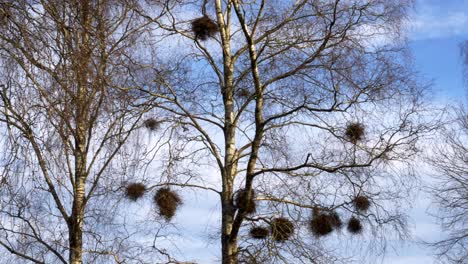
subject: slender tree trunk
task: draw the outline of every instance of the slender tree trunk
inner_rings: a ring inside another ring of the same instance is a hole
[[[233,101],[232,74],[232,70],[226,67],[225,71],[226,79],[225,94],[225,153],[226,151],[223,178],[223,190],[221,199],[222,207],[222,264],[237,264],[237,258],[238,249],[237,244],[237,237],[232,237],[232,227],[236,210],[234,207],[232,202],[234,190],[234,180],[237,174],[237,152],[235,144],[235,135],[234,112]]]
[[[220,27],[223,53],[223,60],[224,82],[222,86],[222,90],[225,114],[224,127],[225,153],[224,165],[221,169],[222,173],[222,192],[221,196],[222,212],[221,240],[222,248],[222,264],[237,264],[238,253],[237,236],[232,236],[232,230],[236,209],[233,205],[234,181],[237,174],[237,159],[238,155],[235,143],[236,129],[235,131],[234,92],[233,80],[234,78],[234,67],[231,53],[230,40],[230,30],[229,19],[225,19],[222,10],[222,0],[215,0],[218,23]],[[230,10],[231,3],[229,1],[227,9]],[[226,16],[230,16],[230,11],[227,12]]]
[[[81,16],[81,23],[84,29],[79,33],[80,43],[79,48],[75,51],[77,54],[74,59],[76,77],[78,88],[75,103],[75,114],[74,118],[76,123],[75,136],[75,175],[73,188],[74,192],[72,211],[69,221],[69,228],[70,264],[83,264],[83,232],[85,200],[85,190],[87,174],[87,151],[86,147],[87,139],[87,133],[89,126],[89,107],[87,91],[89,71],[89,66],[91,62],[91,44],[89,41],[89,32],[91,32],[91,17],[90,12],[91,2],[82,0],[79,5]]]
[[[83,226],[83,209],[85,188],[84,187],[84,180],[83,183],[76,183],[74,200],[73,204],[72,213],[69,224],[69,247],[70,245],[69,262],[72,264],[82,264],[82,248],[83,240],[82,242]]]
[[[232,98],[228,98],[226,105],[226,124],[225,122],[226,129],[225,133],[226,153],[225,164],[223,176],[223,191],[221,196],[222,210],[222,264],[238,264],[237,257],[238,252],[237,237],[232,235],[232,230],[236,209],[233,205],[234,184],[234,180],[237,173],[237,152],[235,146],[235,129],[232,123],[233,117]]]
[[[222,248],[223,255],[222,256],[222,264],[237,264],[238,262],[237,257],[238,259],[238,252],[237,239],[233,241],[229,239],[223,239]]]
[[[87,169],[86,136],[86,130],[87,126],[86,121],[86,110],[83,109],[84,101],[84,89],[80,89],[79,95],[81,100],[78,100],[78,113],[75,145],[76,149],[75,154],[75,170],[74,189],[74,193],[72,209],[72,213],[69,220],[69,234],[70,256],[70,264],[82,264],[82,247],[83,243],[82,239],[83,233],[85,198],[85,187],[87,175]]]
[[[237,156],[235,144],[235,128],[233,124],[234,117],[233,110],[232,88],[228,86],[226,98],[227,97],[225,105],[225,143],[226,145],[225,150],[226,152],[223,179],[222,206],[222,254],[223,264],[233,264],[237,263],[237,239],[232,237],[232,227],[236,210],[234,207],[232,202],[234,190],[234,180],[237,173],[237,163],[236,156]]]
[[[232,238],[231,234],[234,218],[234,214],[235,210],[232,205],[231,199],[226,192],[223,196],[228,196],[223,198],[222,205],[222,238],[221,236],[222,242],[222,264],[238,264],[237,257],[238,250],[237,239]]]

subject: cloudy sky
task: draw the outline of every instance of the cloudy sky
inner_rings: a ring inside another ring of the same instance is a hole
[[[444,96],[455,97],[463,94],[461,60],[459,46],[463,40],[468,40],[468,0],[450,0],[446,1],[434,0],[418,0],[416,6],[409,23],[408,36],[415,60],[415,64],[417,68],[424,76],[433,80],[436,96]]]
[[[463,101],[467,98],[465,94],[466,89],[463,85],[462,70],[462,60],[460,56],[460,43],[468,38],[468,0],[451,0],[447,1],[435,0],[418,0],[410,19],[407,34],[414,59],[416,70],[433,82],[434,100],[441,102]],[[426,212],[430,207],[427,198],[420,194],[418,200],[410,214],[412,218],[413,239],[408,243],[396,247],[394,252],[390,252],[385,262],[389,264],[409,263],[416,264],[422,263],[427,264],[435,261],[431,256],[431,251],[419,245],[420,240],[430,241],[438,238],[442,235],[434,221]]]

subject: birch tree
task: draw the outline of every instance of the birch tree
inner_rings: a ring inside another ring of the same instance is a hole
[[[165,71],[172,74],[158,80],[159,87],[143,90],[161,101],[159,108],[179,117],[178,124],[186,130],[185,142],[192,142],[188,151],[177,149],[180,153],[174,161],[180,171],[190,171],[191,186],[216,192],[221,206],[220,238],[222,263],[314,263],[335,261],[329,251],[318,242],[349,219],[347,228],[351,234],[363,232],[376,240],[384,240],[392,229],[399,238],[406,236],[405,215],[400,206],[411,184],[410,160],[417,151],[417,140],[432,127],[419,116],[426,110],[424,104],[424,85],[420,84],[411,70],[404,41],[400,38],[401,26],[411,5],[411,1],[308,1],[264,1],[216,0],[212,1],[166,1],[167,16],[155,21],[150,14],[141,14],[159,26],[167,44]],[[263,238],[270,233],[270,240],[250,239],[249,228],[262,228],[250,232],[253,237]],[[204,166],[215,173],[215,180],[200,169]],[[325,219],[327,228],[317,228],[318,218]],[[278,223],[288,230],[278,234]],[[363,199],[365,207],[358,206],[358,199]],[[204,153],[205,159],[193,158]],[[334,226],[328,221],[336,218]]]
[[[122,194],[121,184],[131,179],[130,168],[138,162],[134,148],[123,146],[131,140],[133,131],[143,126],[144,116],[153,100],[129,89],[150,84],[150,75],[144,65],[150,63],[144,55],[149,23],[141,19],[135,11],[143,7],[136,1],[1,1],[0,6],[0,88],[0,116],[2,136],[0,235],[0,246],[11,255],[2,259],[1,263],[129,263],[147,263],[159,259],[169,261],[166,253],[151,243],[157,227],[145,231],[151,237],[148,244],[143,243],[142,222],[136,223],[124,213],[128,209],[120,207]],[[155,4],[144,7],[153,10],[153,16],[162,10]],[[141,149],[139,155],[145,155]]]
[[[160,173],[166,175],[165,186],[190,187],[219,194],[220,212],[219,238],[221,263],[337,263],[341,252],[325,243],[329,235],[343,233],[346,237],[358,234],[383,243],[391,231],[399,238],[406,236],[403,200],[411,189],[411,158],[418,152],[417,140],[433,127],[420,114],[425,112],[424,89],[411,70],[404,43],[399,37],[401,24],[411,3],[407,1],[309,1],[240,1],[236,0],[194,1],[167,0],[163,1],[20,1],[3,5],[1,19],[5,21],[0,39],[3,68],[2,115],[7,151],[3,173],[9,188],[4,188],[3,229],[2,246],[18,257],[38,263],[127,262],[147,263],[156,261],[151,256],[163,256],[168,263],[176,262],[151,239],[147,240],[141,230],[144,225],[128,229],[127,217],[119,223],[110,211],[119,204],[114,194],[117,165],[131,163],[126,147],[132,132],[142,124],[144,112],[157,113],[170,119],[171,135]],[[159,175],[153,175],[150,188],[160,186]],[[338,231],[344,224],[347,231]]]

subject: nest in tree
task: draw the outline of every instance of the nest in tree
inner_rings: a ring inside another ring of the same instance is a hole
[[[343,223],[342,222],[340,217],[338,213],[334,212],[332,212],[329,214],[329,218],[331,223],[333,227],[337,229],[341,228]]]
[[[212,19],[205,15],[205,16],[196,19],[192,21],[191,26],[192,24],[192,30],[194,33],[196,38],[202,40],[207,40],[209,36],[210,37],[213,37],[215,33],[217,33],[219,29],[218,26]]]
[[[235,197],[235,204],[234,204],[237,208],[241,209],[247,214],[252,214],[256,212],[256,204],[254,200],[255,196],[255,191],[251,189],[251,195],[250,199],[247,199],[247,191],[244,189],[240,189],[237,193]]]
[[[238,96],[244,98],[248,98],[251,94],[249,90],[245,88],[242,88],[238,90],[237,93]]]
[[[154,131],[158,129],[160,125],[160,122],[153,118],[150,118],[144,121],[144,126],[148,129],[152,131]]]
[[[126,190],[126,197],[134,201],[135,201],[143,196],[146,190],[146,188],[144,184],[140,183],[131,183],[127,185]]]
[[[294,231],[294,226],[292,222],[286,218],[276,218],[271,221],[272,232],[272,236],[275,241],[284,241],[289,239],[292,235]]]
[[[160,215],[164,216],[168,222],[175,214],[178,206],[182,204],[182,203],[181,199],[177,193],[173,191],[168,188],[161,188],[155,193],[154,197],[154,201],[159,210]]]
[[[310,231],[316,236],[325,236],[331,233],[334,229],[338,229],[342,227],[342,222],[339,216],[336,212],[324,213],[319,213],[319,211],[315,210],[312,218],[309,224]]]
[[[362,212],[364,212],[368,210],[370,206],[370,202],[368,198],[365,196],[360,195],[360,196],[355,197],[353,201],[354,205],[356,209]]]
[[[350,233],[357,234],[361,233],[363,228],[361,223],[360,220],[353,216],[353,217],[350,218],[348,222],[347,229]]]
[[[255,239],[265,239],[269,234],[269,229],[265,227],[254,227],[250,229],[250,236]]]
[[[310,230],[314,235],[319,236],[324,236],[330,234],[333,230],[333,226],[328,215],[324,214],[319,214],[314,216],[310,222],[309,226]]]
[[[363,139],[364,134],[365,130],[363,125],[360,123],[359,123],[355,122],[357,123],[352,123],[348,125],[346,129],[345,134],[349,141],[355,144],[359,141]]]
[[[11,9],[12,5],[11,3],[1,2],[0,5],[0,22],[5,23],[7,23],[9,18],[11,17],[11,13],[10,9]]]

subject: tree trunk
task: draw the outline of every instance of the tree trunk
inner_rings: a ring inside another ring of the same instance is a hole
[[[238,262],[238,251],[237,240],[233,241],[228,241],[229,239],[225,240],[223,240],[222,249],[223,254],[222,257],[222,264],[237,264]]]
[[[85,196],[86,170],[87,158],[85,144],[86,136],[84,123],[78,124],[77,133],[76,146],[77,150],[75,156],[75,170],[74,193],[72,211],[69,221],[69,235],[70,257],[70,264],[82,264],[82,250],[83,240],[82,242],[84,216]]]
[[[83,220],[83,216],[82,212],[84,196],[84,185],[81,191],[77,192],[73,204],[72,214],[70,218],[69,229],[69,247],[70,245],[69,262],[72,264],[82,264],[82,246],[83,242],[82,240]]]
[[[221,236],[222,242],[222,264],[238,264],[237,258],[238,252],[237,237],[232,239],[231,233],[234,219],[234,213],[235,211],[232,205],[230,197],[223,197],[222,206],[222,238]]]
[[[231,52],[230,41],[230,30],[229,19],[225,25],[224,15],[222,11],[222,0],[216,0],[215,2],[217,17],[221,35],[223,55],[223,64],[224,82],[221,86],[221,92],[223,96],[224,109],[225,113],[224,128],[225,152],[224,166],[220,168],[222,172],[222,192],[221,196],[222,212],[221,240],[222,248],[222,264],[238,264],[238,254],[237,235],[232,235],[232,229],[236,210],[233,205],[234,182],[237,172],[238,155],[235,143],[236,131],[234,101],[234,67]]]
[[[83,234],[84,210],[85,196],[86,165],[86,154],[84,151],[84,144],[81,143],[77,145],[78,149],[75,162],[76,170],[74,192],[74,197],[72,209],[72,213],[70,217],[68,226],[69,230],[69,241],[70,251],[69,256],[71,264],[82,264],[82,248],[83,242],[82,238]]]
[[[75,165],[74,192],[72,209],[72,213],[69,220],[69,230],[70,260],[70,264],[82,264],[83,246],[83,233],[85,198],[85,189],[87,174],[87,151],[86,147],[87,139],[87,133],[89,126],[89,107],[87,95],[87,90],[89,75],[89,66],[91,62],[91,46],[89,32],[91,32],[91,12],[90,14],[91,5],[91,1],[80,1],[79,6],[83,31],[79,33],[80,45],[76,51],[77,55],[74,59],[77,84],[78,85],[77,96],[75,103],[75,119],[76,123],[75,138]]]
[[[221,198],[222,208],[222,264],[238,264],[237,257],[238,250],[237,241],[237,235],[233,235],[232,230],[236,208],[233,207],[234,182],[237,172],[237,153],[235,145],[235,129],[233,125],[233,118],[234,120],[233,109],[232,90],[225,89],[231,94],[228,93],[225,107],[226,111],[225,120],[225,135],[226,151],[225,164],[223,176],[223,190]]]

